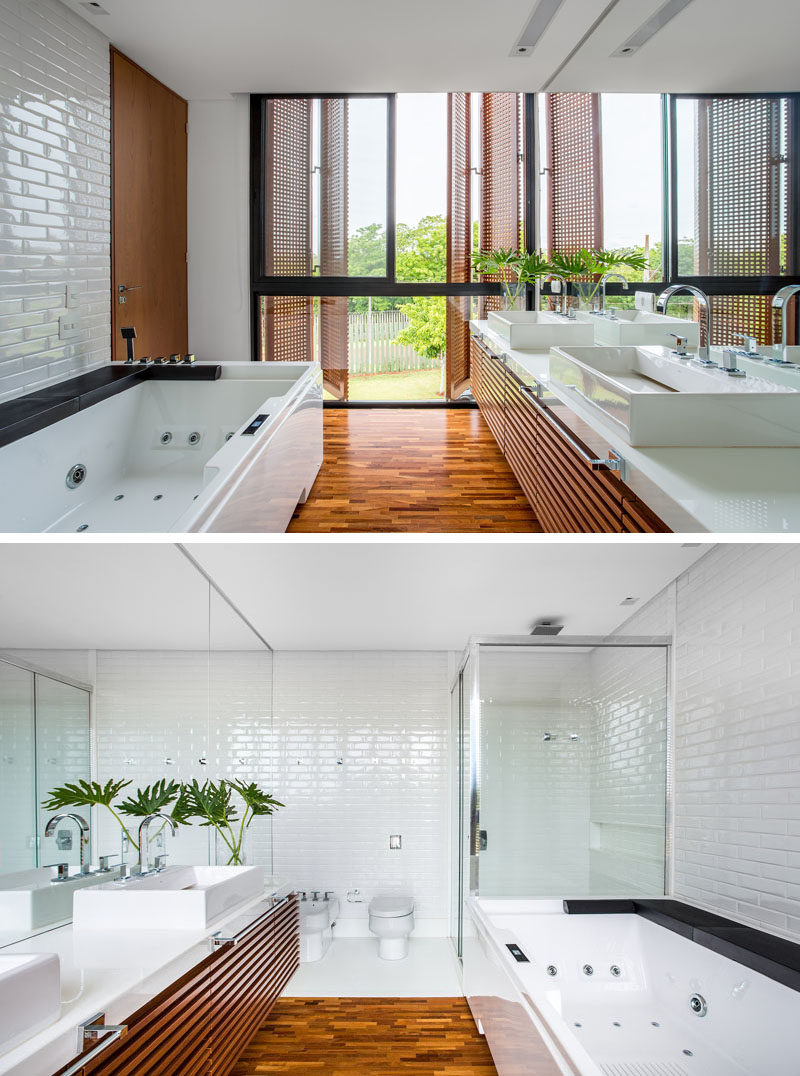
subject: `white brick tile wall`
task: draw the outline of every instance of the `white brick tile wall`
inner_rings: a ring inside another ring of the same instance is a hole
[[[97,651],[96,663],[95,713],[98,780],[122,777],[132,780],[134,789],[161,778],[179,781],[234,776],[261,782],[269,791],[272,786],[273,749],[272,724],[269,715],[271,703],[271,656],[263,652],[216,652],[212,655],[199,651]],[[167,839],[172,862],[202,863],[214,860],[214,850],[209,848],[210,830],[194,825]],[[257,819],[249,831],[246,850],[248,859],[271,871],[271,828],[269,818]],[[113,822],[103,815],[99,820],[99,844],[101,852],[113,852],[119,849],[119,833]]]
[[[57,0],[0,0],[0,327],[0,403],[110,360],[110,105],[108,40]],[[59,340],[59,316],[79,317],[82,330],[76,338]],[[66,310],[66,284],[78,287],[79,307]]]
[[[678,580],[676,590],[675,894],[734,918],[796,939],[800,938],[800,547],[794,545],[728,545],[715,548]]]
[[[421,932],[446,934],[448,909],[448,741],[449,709],[448,654],[442,653],[371,652],[325,653],[280,652],[275,655],[275,729],[279,747],[275,780],[276,795],[288,805],[274,821],[275,873],[303,890],[333,890],[342,898],[341,931],[367,934],[366,905],[346,902],[347,891],[358,887],[367,901],[376,890],[401,886],[413,889]],[[389,851],[389,834],[401,834],[402,850]]]

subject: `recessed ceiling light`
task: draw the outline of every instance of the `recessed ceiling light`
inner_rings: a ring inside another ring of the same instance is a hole
[[[110,13],[96,0],[85,0],[87,1],[80,4],[92,14],[100,14],[107,15]]]
[[[622,606],[630,606],[637,603],[639,599],[633,596],[630,596],[623,599],[619,604]]]
[[[523,57],[531,54],[556,13],[562,5],[563,0],[539,0],[519,38],[510,53],[511,57]]]
[[[690,4],[693,0],[668,0],[617,49],[610,55],[614,58],[626,58],[631,56],[678,14]]]

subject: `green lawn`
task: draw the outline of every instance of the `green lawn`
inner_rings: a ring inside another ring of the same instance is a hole
[[[349,400],[393,401],[406,400],[430,400],[441,399],[439,393],[441,378],[441,370],[437,368],[428,370],[362,375],[349,375]],[[326,391],[325,398],[332,398]]]

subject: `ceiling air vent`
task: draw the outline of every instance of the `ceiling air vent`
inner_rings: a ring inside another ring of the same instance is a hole
[[[542,619],[535,622],[530,634],[533,636],[557,636],[563,629],[564,625],[552,620],[546,620]]]
[[[519,38],[509,54],[513,57],[524,57],[531,54],[556,13],[562,5],[563,0],[539,0]]]
[[[668,0],[621,45],[610,55],[614,58],[626,58],[633,55],[648,41],[678,14],[690,4],[693,0]]]

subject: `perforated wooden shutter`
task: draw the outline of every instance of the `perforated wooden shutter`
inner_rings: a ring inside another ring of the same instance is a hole
[[[320,209],[320,275],[346,277],[348,269],[348,104],[346,99],[322,99],[321,106],[321,186]],[[346,297],[321,297],[319,311],[320,341],[320,360],[323,372],[323,386],[337,399],[347,399],[348,393],[349,343],[348,338],[348,301]]]
[[[271,276],[308,276],[312,270],[311,227],[311,135],[312,101],[301,99],[271,99],[266,104],[266,153],[265,274]],[[268,361],[309,361],[313,354],[312,325],[312,299],[301,296],[276,296],[262,300],[262,357]]]
[[[602,161],[600,100],[598,93],[557,93],[545,95],[546,128],[546,166],[549,170],[548,225],[551,253],[570,253],[583,248],[603,248]]]
[[[448,189],[447,234],[447,282],[469,282],[471,278],[471,97],[469,93],[449,93],[448,98]],[[470,296],[452,296],[447,299],[446,318],[446,366],[448,393],[449,399],[456,399],[468,387],[470,376],[470,355],[469,330]]]
[[[522,225],[522,185],[521,120],[520,95],[516,93],[484,93],[482,97],[481,118],[481,188],[479,234],[481,251],[502,249],[518,250],[523,248]],[[482,305],[485,310],[496,309],[502,305],[501,297],[489,297]],[[482,276],[485,281],[498,281],[498,276]]]
[[[783,234],[787,211],[788,184],[782,181],[783,151],[786,135],[786,109],[781,99],[722,97],[697,100],[697,150],[695,244],[695,274],[726,277],[774,275],[786,273],[786,248]],[[713,343],[733,343],[735,333],[748,332],[765,344],[773,343],[771,300],[766,296],[713,296]]]

